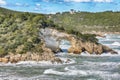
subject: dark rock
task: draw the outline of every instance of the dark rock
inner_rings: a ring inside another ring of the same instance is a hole
[[[51,64],[58,63],[62,64],[64,62],[59,58],[56,58],[50,61],[53,63]]]
[[[110,52],[112,54],[119,54],[117,52],[106,46],[102,46],[103,50],[103,52],[106,52],[104,53]]]
[[[68,59],[64,62],[67,63],[68,63],[72,60]]]

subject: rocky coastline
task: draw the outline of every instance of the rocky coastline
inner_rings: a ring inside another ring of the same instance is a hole
[[[55,30],[55,29],[46,28],[46,29],[43,30],[42,28],[41,32],[41,36],[43,36],[43,40],[45,41],[46,45],[46,47],[50,48],[52,51],[60,51],[58,50],[59,48],[59,42],[63,39],[70,41],[71,45],[72,46],[68,49],[68,53],[79,54],[81,54],[81,52],[85,52],[86,51],[91,54],[95,53],[96,54],[100,54],[104,53],[109,52],[112,54],[117,54],[117,52],[116,52],[110,48],[104,45],[97,43],[86,41],[88,42],[83,42],[82,40],[75,37],[75,35],[69,34]],[[50,44],[51,42],[52,44],[52,45]],[[49,40],[49,42],[47,41],[48,40]],[[54,46],[54,50],[53,48]],[[47,40],[46,39],[47,38]]]
[[[41,29],[40,31],[40,35],[41,41],[42,39],[44,43],[42,49],[43,47],[43,53],[36,53],[28,52],[24,54],[16,54],[10,53],[10,54],[3,57],[0,57],[0,62],[6,63],[10,62],[11,63],[16,63],[20,61],[44,61],[42,60],[47,61],[51,61],[53,63],[55,62],[62,63],[62,60],[61,59],[56,57],[55,54],[56,52],[60,51],[59,44],[61,39],[69,40],[71,44],[71,46],[68,50],[68,53],[79,54],[81,54],[83,52],[87,52],[91,54],[93,54],[93,53],[97,55],[101,55],[99,54],[110,52],[112,54],[117,54],[117,52],[116,52],[110,48],[101,44],[97,43],[99,44],[94,43],[87,41],[89,42],[83,42],[79,39],[78,39],[73,35],[62,32],[57,31],[59,30],[48,28],[44,29]]]
[[[10,62],[11,63],[16,63],[20,61],[44,61],[42,60],[46,61],[51,60],[55,60],[55,56],[53,52],[49,49],[47,48],[45,48],[44,44],[43,47],[44,52],[42,53],[35,53],[29,52],[22,54],[16,54],[10,53],[10,54],[0,58],[0,62],[6,63]]]
[[[101,44],[97,44],[89,42],[82,43],[81,41],[77,42],[76,42],[73,47],[72,45],[68,50],[69,53],[80,54],[83,52],[87,52],[91,54],[94,54],[99,55],[103,53],[108,53],[108,52],[112,54],[117,54],[117,52],[106,46]]]
[[[107,37],[104,35],[109,34],[120,34],[120,32],[108,32],[96,31],[92,31],[90,32],[88,31],[84,32],[81,33],[85,34],[87,34],[85,33],[90,34],[94,34],[99,37]]]

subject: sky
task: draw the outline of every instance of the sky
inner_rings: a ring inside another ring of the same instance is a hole
[[[75,11],[80,11],[95,12],[111,11],[120,11],[120,0],[0,0],[0,7],[4,7],[5,8],[14,10],[18,11],[27,12],[42,13],[49,14],[53,13],[53,14],[57,12],[61,12],[70,11],[72,9],[77,10]]]

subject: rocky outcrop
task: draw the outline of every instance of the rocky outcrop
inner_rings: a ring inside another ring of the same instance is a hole
[[[44,41],[45,42],[45,46],[48,48],[49,48],[54,52],[56,52],[60,50],[59,46],[60,44],[59,45],[60,40],[64,39],[70,41],[71,45],[71,46],[68,50],[69,53],[81,54],[79,53],[86,51],[91,54],[95,53],[96,54],[101,54],[105,52],[118,53],[108,47],[101,44],[97,44],[92,42],[87,41],[89,42],[84,42],[81,40],[75,37],[75,35],[68,34],[63,32],[60,32],[54,29],[48,28],[44,28],[46,29],[41,29],[40,31],[40,35]]]
[[[75,53],[80,54],[82,52],[83,52],[87,51],[88,53],[93,54],[93,53],[96,54],[100,54],[110,52],[112,54],[117,54],[117,52],[108,47],[101,44],[98,44],[90,42],[83,42],[79,40],[80,41],[78,41],[68,49],[69,54],[70,53],[74,53],[77,54]]]
[[[12,54],[11,55],[7,55],[7,58],[6,56],[2,58],[0,58],[0,62],[9,63],[7,62],[16,63],[20,61],[40,61],[45,60],[46,61],[55,59],[54,58],[53,54],[45,53],[40,54],[36,53],[29,53],[29,52],[25,54],[20,54],[16,55]],[[19,55],[21,56],[18,56]]]
[[[0,62],[7,63],[9,62],[8,58],[0,58]]]
[[[43,46],[42,47],[44,52],[42,53],[35,53],[29,52],[22,54],[18,54],[8,53],[10,54],[0,58],[0,62],[6,63],[11,62],[12,63],[16,63],[20,61],[44,61],[42,60],[46,61],[55,60],[55,56],[53,52],[48,48],[47,49],[43,43]]]
[[[77,47],[70,47],[68,50],[69,53],[80,54],[82,51],[81,47],[75,46]]]
[[[59,40],[63,38],[67,38],[69,35],[65,33],[57,31],[57,30],[49,28],[44,28],[46,29],[41,29],[40,32],[40,36],[43,40],[45,44],[45,48],[46,47],[50,49],[54,52],[56,52],[60,51],[59,44]]]
[[[103,52],[110,52],[112,54],[119,54],[117,52],[106,46],[102,46],[103,50]]]
[[[91,54],[95,53],[96,54],[101,54],[105,52],[109,52],[113,54],[117,54],[117,52],[116,52],[110,48],[101,44],[98,44],[94,43],[87,41],[89,42],[81,42],[83,41],[75,37],[75,35],[68,34],[63,32],[60,32],[54,29],[46,28],[45,29],[41,29],[40,32],[40,36],[43,42],[43,47],[42,45],[43,53],[35,53],[29,52],[22,54],[14,54],[10,53],[10,54],[3,57],[0,57],[0,62],[9,63],[7,62],[16,63],[20,61],[41,61],[43,60],[48,61],[48,60],[52,62],[52,63],[56,62],[59,63],[63,63],[61,59],[55,57],[54,53],[58,51],[60,51],[59,44],[60,46],[59,42],[63,39],[70,41],[71,45],[71,46],[68,50],[69,53],[80,54],[81,52],[85,52],[86,51]],[[66,61],[66,62],[70,62],[68,61],[70,60]]]
[[[52,64],[57,63],[58,63],[62,64],[63,62],[61,59],[56,57],[56,59],[55,57],[52,61],[51,59]]]

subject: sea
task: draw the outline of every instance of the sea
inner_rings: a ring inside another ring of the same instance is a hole
[[[103,44],[107,46],[108,46],[119,53],[117,54],[104,53],[100,55],[94,55],[96,54],[91,55],[87,53],[81,53],[81,55],[72,55],[68,53],[67,54],[67,50],[70,46],[70,42],[62,39],[60,47],[62,48],[63,52],[56,54],[56,56],[60,58],[65,62],[63,64],[59,63],[55,63],[53,64],[49,61],[42,61],[38,62],[32,61],[22,61],[15,64],[10,63],[4,64],[5,63],[0,63],[0,80],[120,80],[120,34],[105,34],[106,37],[102,38],[103,37],[96,37],[99,39],[99,43]],[[69,59],[69,60],[67,63],[66,61]]]

